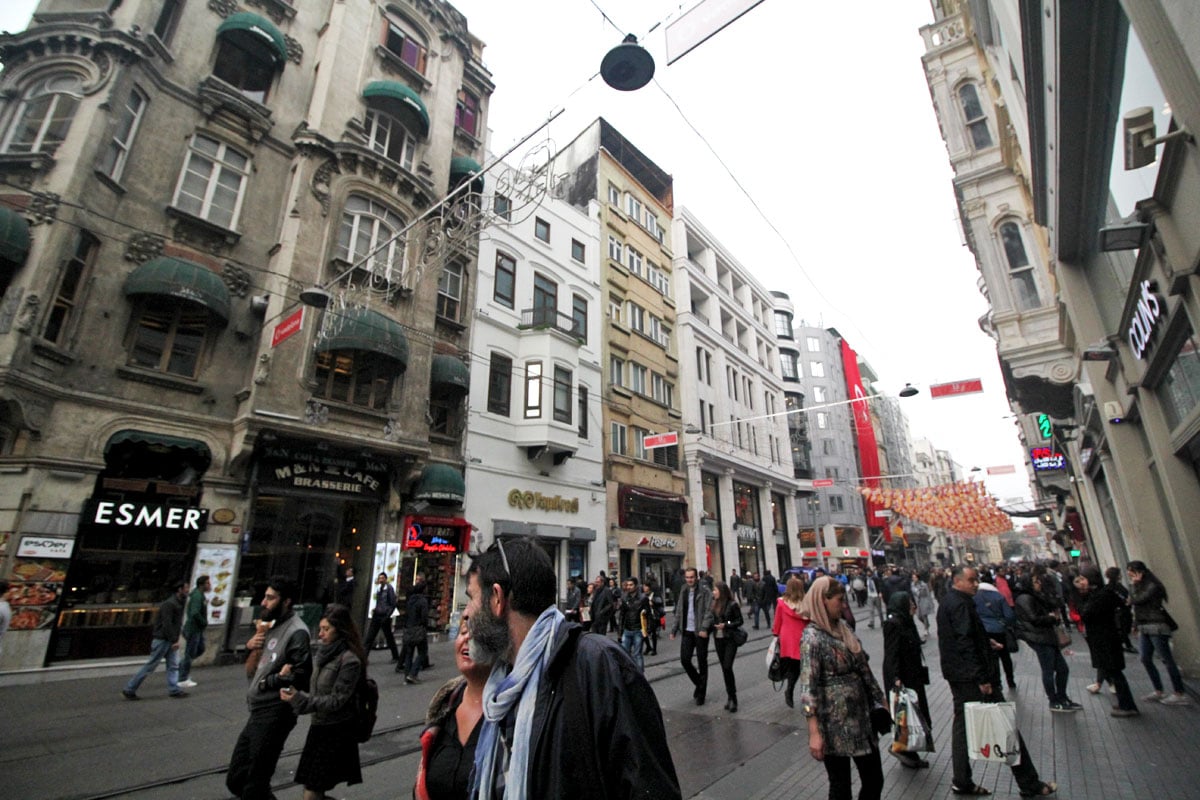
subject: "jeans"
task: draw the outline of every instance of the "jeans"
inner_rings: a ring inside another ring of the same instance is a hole
[[[186,640],[182,656],[179,663],[178,680],[181,682],[189,680],[192,663],[193,659],[197,658],[205,652],[205,637],[203,631],[199,631],[188,636]]]
[[[976,683],[954,681],[949,683],[953,698],[954,712],[952,728],[952,751],[953,785],[962,789],[968,789],[974,785],[967,744],[964,704],[970,702],[1004,702],[1004,696],[998,685],[993,684],[991,695],[984,695]],[[1009,766],[1021,793],[1034,794],[1040,790],[1042,783],[1022,737],[1017,733],[1021,758],[1019,764]]]
[[[1165,665],[1175,693],[1184,693],[1184,687],[1181,675],[1173,656],[1171,645],[1171,636],[1167,634],[1154,634],[1140,633],[1140,645],[1141,661],[1147,672],[1156,691],[1163,692],[1163,686],[1160,674],[1153,662],[1153,656],[1156,650]]]
[[[1051,704],[1064,703],[1070,701],[1065,692],[1069,675],[1069,668],[1060,650],[1056,645],[1035,643],[1029,643],[1037,656],[1041,670],[1044,690]]]
[[[271,791],[271,780],[284,745],[298,719],[289,704],[282,701],[267,706],[253,709],[247,722],[239,736],[232,754],[226,778],[226,788],[241,800],[269,800],[274,797]]]
[[[644,672],[643,643],[643,635],[640,630],[622,630],[620,642],[622,649],[630,656],[639,672]]]
[[[879,751],[876,749],[865,755],[852,757],[862,784],[857,800],[877,800],[881,797],[884,784],[884,779]],[[851,757],[826,754],[823,761],[829,781],[829,800],[852,800],[851,768]]]
[[[128,682],[124,688],[125,692],[131,694],[136,692],[146,677],[155,670],[159,662],[165,657],[168,693],[172,695],[179,695],[182,691],[178,685],[179,675],[179,658],[177,649],[172,647],[173,643],[162,639],[153,639],[152,644],[150,658]]]
[[[707,687],[708,659],[708,637],[699,637],[696,633],[684,631],[682,635],[682,640],[680,650],[680,659],[685,671],[695,686],[694,698],[701,700],[705,699]],[[692,663],[693,653],[695,654],[696,664]]]

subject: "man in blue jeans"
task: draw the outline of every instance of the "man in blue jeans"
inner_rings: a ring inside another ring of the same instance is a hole
[[[129,700],[138,700],[137,690],[147,676],[153,672],[161,660],[166,659],[167,686],[169,696],[176,698],[187,696],[178,684],[179,663],[178,656],[178,642],[182,629],[184,609],[188,586],[185,581],[178,581],[171,585],[172,593],[160,606],[153,631],[150,658],[128,682],[122,690],[122,695]]]
[[[636,581],[631,577],[626,577],[622,584],[623,592],[618,604],[617,619],[621,634],[620,640],[622,649],[629,654],[640,672],[644,672],[643,643],[643,615],[651,614],[648,598],[638,590]]]

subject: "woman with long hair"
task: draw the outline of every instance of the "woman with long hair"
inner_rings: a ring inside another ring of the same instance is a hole
[[[884,706],[883,694],[869,666],[861,644],[841,617],[846,601],[846,588],[836,580],[824,575],[813,582],[802,603],[801,614],[809,621],[802,636],[800,686],[802,707],[808,722],[809,750],[813,758],[824,763],[830,783],[829,797],[833,800],[849,800],[851,796],[851,760],[857,769],[862,786],[858,800],[880,800],[884,784],[877,737],[872,725],[871,709]]]
[[[778,638],[778,652],[783,673],[786,682],[784,696],[786,705],[790,708],[794,707],[794,690],[800,674],[800,643],[807,621],[801,614],[801,606],[805,593],[804,580],[796,575],[788,577],[784,593],[777,601],[775,618],[772,627],[772,634]]]
[[[1057,596],[1050,593],[1047,583],[1054,580],[1041,565],[1034,568],[1027,590],[1017,596],[1015,609],[1018,622],[1017,636],[1028,643],[1036,655],[1041,669],[1043,685],[1052,712],[1072,712],[1081,710],[1082,706],[1070,699],[1066,693],[1069,670],[1058,643],[1057,628],[1062,622]]]
[[[1191,702],[1185,693],[1183,681],[1173,656],[1171,645],[1171,636],[1176,626],[1163,605],[1168,599],[1166,588],[1141,560],[1129,561],[1127,572],[1130,582],[1130,600],[1134,614],[1134,625],[1140,640],[1141,659],[1154,687],[1154,692],[1142,699],[1149,701],[1158,701],[1166,705],[1186,705]],[[1164,696],[1162,679],[1152,660],[1156,651],[1167,669],[1174,693],[1170,696]]]
[[[314,659],[315,674],[310,692],[298,691],[292,686],[280,689],[280,698],[292,704],[298,714],[314,714],[294,780],[304,786],[303,800],[324,800],[326,792],[342,781],[349,785],[362,783],[353,698],[366,664],[366,654],[358,631],[347,607],[333,603],[327,607],[319,623],[317,635],[321,645]],[[285,679],[290,673],[290,665],[285,665],[278,674]]]
[[[717,580],[712,589],[713,601],[712,609],[713,623],[710,635],[715,645],[723,676],[728,699],[724,709],[735,713],[738,708],[737,693],[733,667],[734,660],[738,646],[734,637],[741,635],[741,629],[744,623],[740,607],[734,599],[727,583]]]
[[[928,683],[928,671],[924,664],[922,649],[922,638],[913,619],[917,607],[907,592],[894,592],[888,601],[888,614],[883,624],[884,646],[883,676],[886,687],[899,689],[903,688],[912,689],[917,696],[920,715],[931,742],[932,738],[931,716],[924,686]],[[915,753],[889,751],[905,766],[916,769],[929,767],[929,762]]]
[[[1111,712],[1114,717],[1131,717],[1140,714],[1127,681],[1123,673],[1125,662],[1120,633],[1118,612],[1121,605],[1120,599],[1111,586],[1105,584],[1097,567],[1085,567],[1073,581],[1076,592],[1077,607],[1083,624],[1092,665],[1097,671],[1097,683],[1109,682],[1115,689],[1118,702]]]

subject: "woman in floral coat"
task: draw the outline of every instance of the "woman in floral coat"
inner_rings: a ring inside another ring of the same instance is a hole
[[[824,763],[830,783],[829,797],[833,800],[849,800],[851,796],[851,759],[857,768],[862,786],[858,800],[879,800],[884,783],[877,736],[873,729],[870,717],[871,708],[884,706],[883,694],[871,670],[861,644],[841,618],[846,598],[846,587],[825,575],[814,582],[802,602],[800,613],[809,620],[801,641],[800,693],[803,710],[808,720],[810,754]]]

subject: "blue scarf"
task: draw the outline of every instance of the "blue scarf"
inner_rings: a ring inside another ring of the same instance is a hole
[[[552,605],[539,616],[524,640],[514,665],[505,673],[506,664],[499,663],[489,676],[483,692],[483,723],[476,746],[471,797],[481,800],[492,800],[497,765],[503,763],[505,746],[502,732],[503,722],[515,705],[517,712],[512,751],[504,768],[505,778],[503,797],[507,800],[526,800],[528,767],[534,709],[542,672],[550,663],[559,628],[566,618]]]

